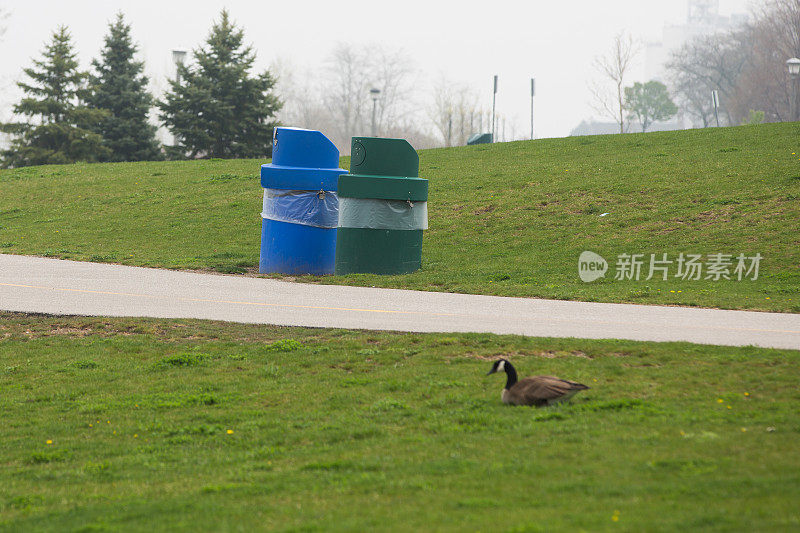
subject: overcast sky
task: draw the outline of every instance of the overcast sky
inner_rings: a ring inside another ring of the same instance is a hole
[[[491,107],[492,75],[499,74],[498,111],[516,122],[519,137],[528,134],[530,121],[530,77],[536,77],[535,117],[537,137],[566,136],[580,121],[598,115],[591,109],[587,82],[598,77],[591,66],[594,57],[607,51],[616,33],[626,29],[642,42],[659,41],[664,23],[680,23],[686,19],[687,0],[517,0],[454,1],[422,0],[351,2],[291,0],[287,1],[123,0],[0,0],[0,7],[12,13],[2,24],[8,28],[0,44],[0,119],[9,119],[10,105],[20,97],[12,82],[23,79],[22,69],[31,65],[56,27],[63,24],[70,29],[84,69],[98,55],[109,22],[119,10],[126,14],[155,90],[165,87],[164,78],[172,73],[170,50],[177,48],[193,48],[202,43],[223,6],[227,8],[258,52],[257,65],[261,70],[278,60],[304,71],[318,69],[336,42],[377,43],[404,49],[423,74],[415,97],[421,107],[430,94],[429,84],[440,75],[473,86]],[[721,14],[748,12],[758,0],[720,0]],[[642,77],[644,52],[634,75]]]

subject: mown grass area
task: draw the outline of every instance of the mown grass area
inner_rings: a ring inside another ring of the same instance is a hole
[[[637,342],[528,338],[482,334],[412,334],[271,327],[198,321],[35,316],[3,313],[0,320],[0,530],[13,531],[542,531],[786,531],[800,528],[800,454],[800,393],[797,388],[800,352]],[[510,356],[522,374],[549,373],[587,383],[593,387],[562,407],[537,409],[501,405],[502,376],[485,376],[493,357]]]
[[[401,276],[300,277],[302,281],[516,296],[800,312],[800,122],[731,128],[542,140],[422,151],[419,175],[430,180],[430,228],[425,235],[422,271]],[[261,161],[210,161],[51,166],[0,171],[0,252],[184,269],[209,269],[229,273],[256,272],[259,257],[261,190],[257,177]],[[730,265],[731,280],[684,280],[675,277],[677,265],[672,263],[668,281],[658,275],[648,281],[650,253],[675,261],[679,254],[763,255],[758,279],[737,280]],[[586,285],[579,279],[577,261],[584,249],[603,255],[612,267],[605,278]],[[613,280],[618,254],[645,254],[641,280]]]

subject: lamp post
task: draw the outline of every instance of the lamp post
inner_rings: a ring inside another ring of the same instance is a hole
[[[188,51],[181,49],[173,49],[172,52],[172,59],[176,69],[175,78],[176,82],[179,86],[181,83],[181,77],[179,67],[184,64],[184,61]],[[179,138],[177,134],[172,134],[173,142],[173,146],[176,147],[179,145]]]
[[[451,148],[452,144],[452,109],[451,107],[448,111],[448,130],[446,146]]]
[[[786,61],[787,69],[790,77],[791,89],[790,116],[790,120],[795,121],[800,120],[800,109],[798,109],[798,81],[800,78],[800,59],[794,57]]]
[[[716,89],[712,91],[712,103],[714,108],[714,112],[716,121],[716,126],[719,127],[719,117],[718,113],[719,103],[719,93]]]
[[[534,138],[534,107],[535,85],[535,79],[531,78],[531,130],[530,137],[532,141]]]
[[[183,65],[187,53],[185,50],[177,49],[172,51],[172,56],[173,62],[176,68],[176,80],[179,85],[181,82],[180,72],[178,67]]]
[[[496,131],[495,117],[496,97],[498,86],[498,75],[494,75],[493,95],[492,116],[492,142],[495,142],[495,129]]]
[[[373,101],[372,119],[371,126],[371,137],[377,137],[376,111],[378,98],[379,98],[380,90],[376,88],[370,89],[370,94]]]

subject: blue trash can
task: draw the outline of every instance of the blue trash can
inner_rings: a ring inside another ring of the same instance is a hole
[[[307,274],[321,275],[334,273],[338,206],[337,190],[338,176],[347,172],[339,167],[339,151],[332,142],[319,131],[296,128],[279,127],[275,129],[272,163],[261,166],[261,184],[264,189],[262,216],[262,229],[259,268],[260,273]]]

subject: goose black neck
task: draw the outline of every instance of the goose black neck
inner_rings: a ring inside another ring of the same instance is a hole
[[[504,368],[507,375],[507,382],[505,388],[510,389],[513,385],[517,383],[518,379],[516,371],[514,367],[510,363],[506,361],[504,365]]]

